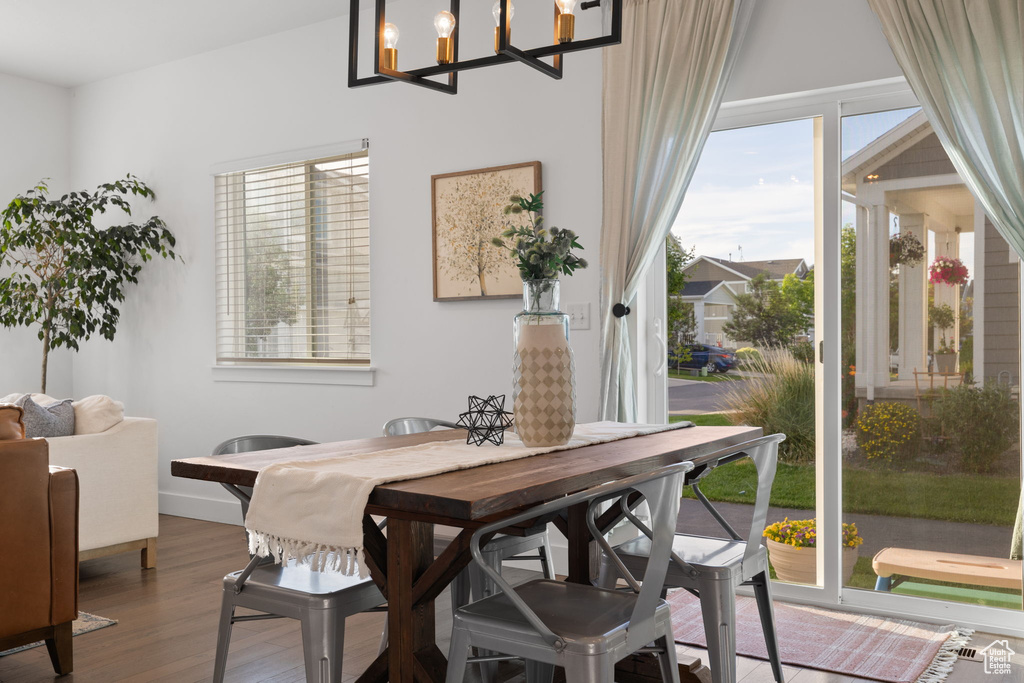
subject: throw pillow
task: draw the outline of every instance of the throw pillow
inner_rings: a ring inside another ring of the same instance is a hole
[[[78,435],[99,433],[104,432],[123,421],[124,417],[124,404],[104,395],[93,395],[73,402],[75,421],[74,433]]]
[[[14,393],[0,398],[0,404],[17,404],[18,400],[22,398],[26,394],[20,393]]]
[[[15,405],[5,404],[0,404],[0,441],[9,440],[16,440],[25,438],[24,425],[22,421],[23,409]]]
[[[67,399],[43,406],[36,403],[31,396],[25,396],[17,402],[24,411],[23,419],[25,426],[26,438],[34,438],[38,437],[49,438],[75,435],[73,399]]]

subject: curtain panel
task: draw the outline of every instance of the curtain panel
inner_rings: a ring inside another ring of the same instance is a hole
[[[632,356],[626,319],[612,316],[613,305],[632,302],[675,219],[719,107],[736,50],[753,9],[752,0],[624,0],[622,44],[603,50],[603,220],[601,244],[601,419],[635,422],[637,415]]]
[[[897,60],[952,163],[1000,233],[1019,255],[1024,255],[1024,0],[868,0],[879,21]]]

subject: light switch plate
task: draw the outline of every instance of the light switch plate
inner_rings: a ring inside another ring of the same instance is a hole
[[[570,317],[570,329],[581,330],[586,330],[590,329],[590,303],[566,303],[566,312]]]

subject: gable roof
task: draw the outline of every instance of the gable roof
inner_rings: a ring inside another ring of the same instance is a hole
[[[855,194],[859,179],[892,159],[932,133],[933,130],[923,110],[917,112],[884,133],[844,160],[841,168],[842,190]]]
[[[723,284],[723,280],[707,280],[705,281],[693,281],[687,282],[679,294],[680,297],[701,297],[705,296],[713,291],[718,287]]]
[[[773,279],[780,279],[787,274],[796,273],[802,264],[806,266],[803,258],[736,262],[712,257],[702,257],[717,264],[730,269],[750,279],[760,274],[764,274]]]

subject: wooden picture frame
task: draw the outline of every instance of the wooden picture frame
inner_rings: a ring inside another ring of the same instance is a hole
[[[491,239],[523,218],[519,216],[504,215],[504,210],[513,195],[539,194],[542,190],[541,161],[522,163],[436,175],[431,176],[433,295],[434,301],[447,301],[518,298],[522,296],[522,282],[511,254],[491,244]]]

